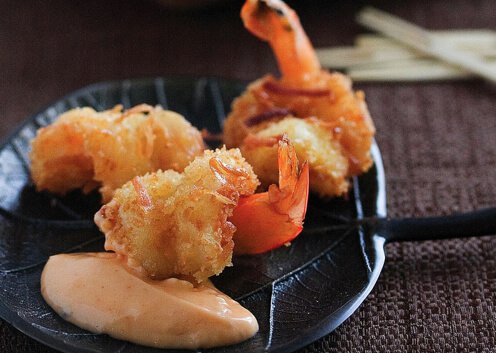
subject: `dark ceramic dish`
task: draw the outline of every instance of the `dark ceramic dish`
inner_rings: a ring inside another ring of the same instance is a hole
[[[311,195],[304,231],[290,247],[284,247],[263,255],[236,257],[233,266],[213,280],[218,288],[237,300],[257,317],[261,329],[256,336],[242,344],[205,351],[212,352],[291,352],[331,332],[356,310],[374,286],[384,262],[384,244],[389,241],[418,240],[496,233],[496,210],[489,209],[463,215],[439,218],[390,220],[386,218],[385,178],[379,149],[374,145],[372,151],[375,164],[369,172],[353,180],[353,188],[347,198],[323,201]],[[43,300],[40,293],[40,274],[49,255],[65,252],[103,250],[103,238],[91,220],[99,205],[97,193],[85,196],[76,191],[62,198],[46,193],[36,193],[30,181],[28,154],[30,141],[39,127],[47,125],[63,112],[76,106],[92,106],[101,111],[120,103],[127,107],[140,103],[157,104],[183,114],[197,127],[219,132],[231,102],[245,87],[243,83],[213,79],[157,78],[96,84],[72,93],[26,121],[5,143],[0,149],[0,316],[26,334],[49,346],[65,352],[158,352],[163,350],[147,348],[85,331],[61,319]]]

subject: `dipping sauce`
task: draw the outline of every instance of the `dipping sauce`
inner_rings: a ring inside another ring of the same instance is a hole
[[[80,327],[96,333],[105,333],[113,337],[143,345],[161,348],[175,348],[192,349],[213,347],[238,343],[252,337],[258,330],[258,324],[255,317],[238,303],[216,289],[209,283],[195,287],[189,282],[173,278],[159,281],[142,278],[125,266],[125,262],[113,253],[81,253],[51,256],[43,271],[41,279],[41,292],[47,303],[64,319]]]

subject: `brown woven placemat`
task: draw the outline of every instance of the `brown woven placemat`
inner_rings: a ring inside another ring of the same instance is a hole
[[[332,334],[320,340],[300,352],[496,352],[496,237],[482,237],[473,239],[393,244],[386,247],[386,263],[378,283],[362,307],[346,322]],[[368,101],[379,131],[378,142],[381,147],[386,169],[389,212],[391,216],[444,214],[494,206],[496,198],[496,91],[481,82],[422,84],[405,86],[393,85],[372,85],[364,87],[368,93]]]
[[[167,13],[154,4],[142,1],[94,0],[80,2],[59,0],[43,1],[18,0],[0,3],[0,124],[0,135],[4,136],[23,118],[68,92],[92,82],[130,77],[179,74],[206,75],[252,79],[275,69],[274,61],[267,47],[246,34],[237,17],[240,1],[233,1],[228,7],[191,13]],[[479,80],[461,82],[404,84],[362,84],[378,130],[377,139],[383,155],[386,170],[389,214],[396,217],[446,214],[495,205],[496,198],[496,88]],[[333,333],[306,348],[302,352],[496,352],[496,267],[495,260],[496,238],[483,237],[465,240],[392,244],[386,247],[386,264],[376,287],[355,314]],[[375,1],[375,5],[431,29],[468,28],[496,28],[496,2],[489,0],[420,1],[407,0],[402,2]],[[300,11],[302,19],[315,44],[321,46],[350,44],[361,28],[353,24],[353,14],[364,2],[314,1],[292,2]],[[53,352],[0,320],[0,352]]]

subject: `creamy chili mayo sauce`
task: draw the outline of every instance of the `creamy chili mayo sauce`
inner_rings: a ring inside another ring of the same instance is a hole
[[[50,257],[43,271],[41,281],[41,292],[47,303],[64,319],[92,332],[108,334],[113,337],[148,346],[163,348],[184,348],[188,349],[205,348],[238,343],[251,337],[258,331],[258,324],[255,317],[238,303],[216,289],[210,284],[195,287],[189,282],[173,278],[160,281],[141,278],[127,268],[122,260],[112,253],[84,253],[80,254],[63,254]]]

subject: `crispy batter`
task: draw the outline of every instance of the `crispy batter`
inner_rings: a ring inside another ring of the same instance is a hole
[[[241,155],[238,149],[227,150],[224,148],[216,151],[205,151],[204,155],[195,159],[181,174],[174,171],[160,171],[135,178],[116,191],[111,202],[103,206],[95,216],[95,221],[106,236],[105,248],[127,257],[130,266],[143,270],[145,274],[154,278],[164,278],[172,276],[192,277],[199,282],[219,273],[230,264],[234,245],[232,237],[236,227],[226,219],[231,215],[241,195],[252,195],[259,183],[251,167]]]
[[[277,144],[273,144],[270,138],[284,133],[288,136],[295,148],[299,160],[307,161],[309,165],[310,177],[311,181],[310,186],[311,190],[323,196],[334,195],[341,195],[347,192],[349,185],[347,174],[349,162],[344,155],[342,147],[328,128],[316,119],[301,119],[293,117],[286,117],[249,137],[242,145],[241,152],[252,165],[256,174],[263,182],[263,188],[278,181],[277,154]],[[267,139],[267,145],[262,144]]]
[[[228,147],[242,147],[247,135],[257,133],[289,115],[303,119],[318,118],[329,131],[328,137],[317,142],[307,141],[307,145],[332,145],[334,160],[340,162],[336,165],[317,163],[317,170],[310,162],[310,184],[312,189],[325,196],[341,195],[349,183],[345,181],[339,181],[343,174],[343,158],[347,160],[345,178],[357,175],[369,169],[372,164],[370,151],[375,129],[366,106],[363,92],[354,92],[349,78],[339,73],[322,70],[314,49],[303,28],[295,11],[280,0],[246,0],[241,12],[241,17],[246,28],[262,40],[269,42],[276,58],[281,72],[281,78],[277,79],[270,75],[264,77],[252,83],[242,95],[233,102],[232,111],[224,124],[224,141]],[[247,157],[257,171],[265,168],[257,163],[269,164],[261,158],[255,158]],[[278,177],[273,171],[260,176],[261,180],[266,184]],[[304,128],[313,131],[309,137],[313,138],[321,134],[315,132],[313,128]],[[272,129],[281,134],[281,126]],[[300,147],[299,158],[305,158]],[[331,183],[323,183],[322,176]],[[336,175],[337,177],[326,178],[326,175]],[[298,138],[305,139],[302,133]]]
[[[299,118],[305,118],[316,117],[326,125],[327,137],[317,144],[333,144],[333,152],[339,155],[338,160],[346,159],[344,177],[348,178],[368,170],[372,164],[370,148],[375,130],[364,100],[364,95],[360,92],[354,93],[351,88],[351,83],[348,78],[341,74],[322,71],[320,75],[312,80],[305,82],[309,87],[329,88],[332,93],[329,97],[278,94],[266,89],[266,82],[277,82],[272,76],[265,77],[251,84],[246,92],[234,101],[232,111],[224,125],[224,141],[228,147],[241,147],[246,136],[250,133],[257,133],[285,118],[285,116],[277,116],[252,126],[247,126],[246,120],[272,110],[286,109]],[[310,161],[310,184],[312,189],[322,195],[329,196],[341,195],[349,185],[348,181],[336,182],[326,185],[321,178],[322,173],[329,175],[343,175],[342,163],[335,165],[326,162],[325,172],[320,168],[316,170]],[[258,175],[262,182],[267,184],[277,179],[276,169],[272,168],[272,173]],[[246,155],[247,160],[253,165],[258,174],[264,167],[257,165],[261,162],[269,164],[261,158],[256,160],[252,155]],[[298,157],[302,160],[306,160],[304,155],[298,148]],[[282,133],[278,126],[267,130]],[[296,136],[290,136],[291,140],[295,140]],[[308,141],[307,145],[312,145],[313,141]],[[268,132],[261,135],[267,136]]]
[[[100,113],[89,107],[73,109],[63,114],[52,124],[39,130],[36,138],[32,141],[31,164],[32,178],[38,190],[47,190],[55,193],[64,194],[73,189],[81,188],[86,192],[100,186],[103,202],[110,200],[115,190],[135,176],[160,169],[173,169],[181,172],[194,157],[202,153],[204,149],[204,144],[199,131],[177,113],[166,111],[159,107],[140,105],[123,112],[121,106]]]

